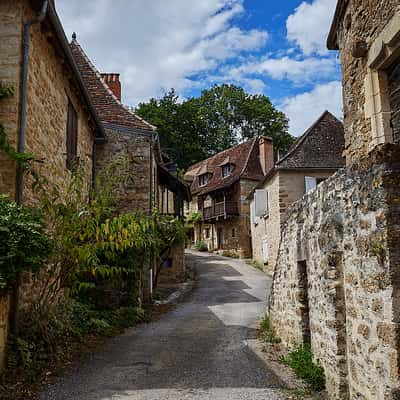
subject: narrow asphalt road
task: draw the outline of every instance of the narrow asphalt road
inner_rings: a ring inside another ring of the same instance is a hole
[[[259,400],[276,400],[285,398],[278,389],[283,384],[248,344],[256,338],[258,323],[264,312],[266,294],[270,286],[270,279],[264,274],[240,261],[207,254],[189,253],[189,261],[194,265],[198,278],[194,291],[174,310],[162,316],[160,320],[133,328],[107,342],[103,349],[90,356],[78,368],[61,378],[41,395],[41,400],[149,400]]]

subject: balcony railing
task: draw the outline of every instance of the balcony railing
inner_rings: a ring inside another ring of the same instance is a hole
[[[239,215],[239,211],[238,204],[237,202],[232,202],[226,201],[228,202],[224,202],[216,203],[210,207],[204,207],[203,210],[203,220],[207,220],[219,217],[225,217],[235,215]]]

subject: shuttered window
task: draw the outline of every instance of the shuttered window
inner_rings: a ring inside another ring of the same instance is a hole
[[[67,169],[72,170],[76,167],[77,161],[77,151],[78,129],[78,118],[77,113],[74,108],[70,100],[68,100],[67,122],[66,133],[66,146],[67,154],[66,165]]]
[[[258,217],[262,217],[268,215],[269,211],[268,196],[268,192],[265,190],[256,190],[254,194],[255,212],[255,216]]]
[[[397,59],[389,68],[387,72],[388,76],[388,85],[389,95],[391,110],[391,126],[393,130],[393,136],[394,142],[400,142],[400,59]]]

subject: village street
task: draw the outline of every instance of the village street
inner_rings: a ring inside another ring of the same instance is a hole
[[[42,394],[41,400],[99,400],[114,399],[133,400],[226,399],[233,400],[282,399],[279,389],[284,384],[254,352],[248,343],[255,342],[259,320],[265,311],[265,297],[272,281],[266,275],[240,261],[202,253],[188,253],[188,260],[194,266],[197,276],[195,289],[176,309],[155,322],[130,329],[124,334],[109,341],[102,350],[94,354]]]

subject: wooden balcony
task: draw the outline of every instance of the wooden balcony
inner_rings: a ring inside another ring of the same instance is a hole
[[[224,202],[216,203],[210,207],[203,207],[203,220],[205,221],[218,218],[225,218],[229,216],[235,216],[239,215],[239,211],[238,202],[232,202],[228,201]]]

